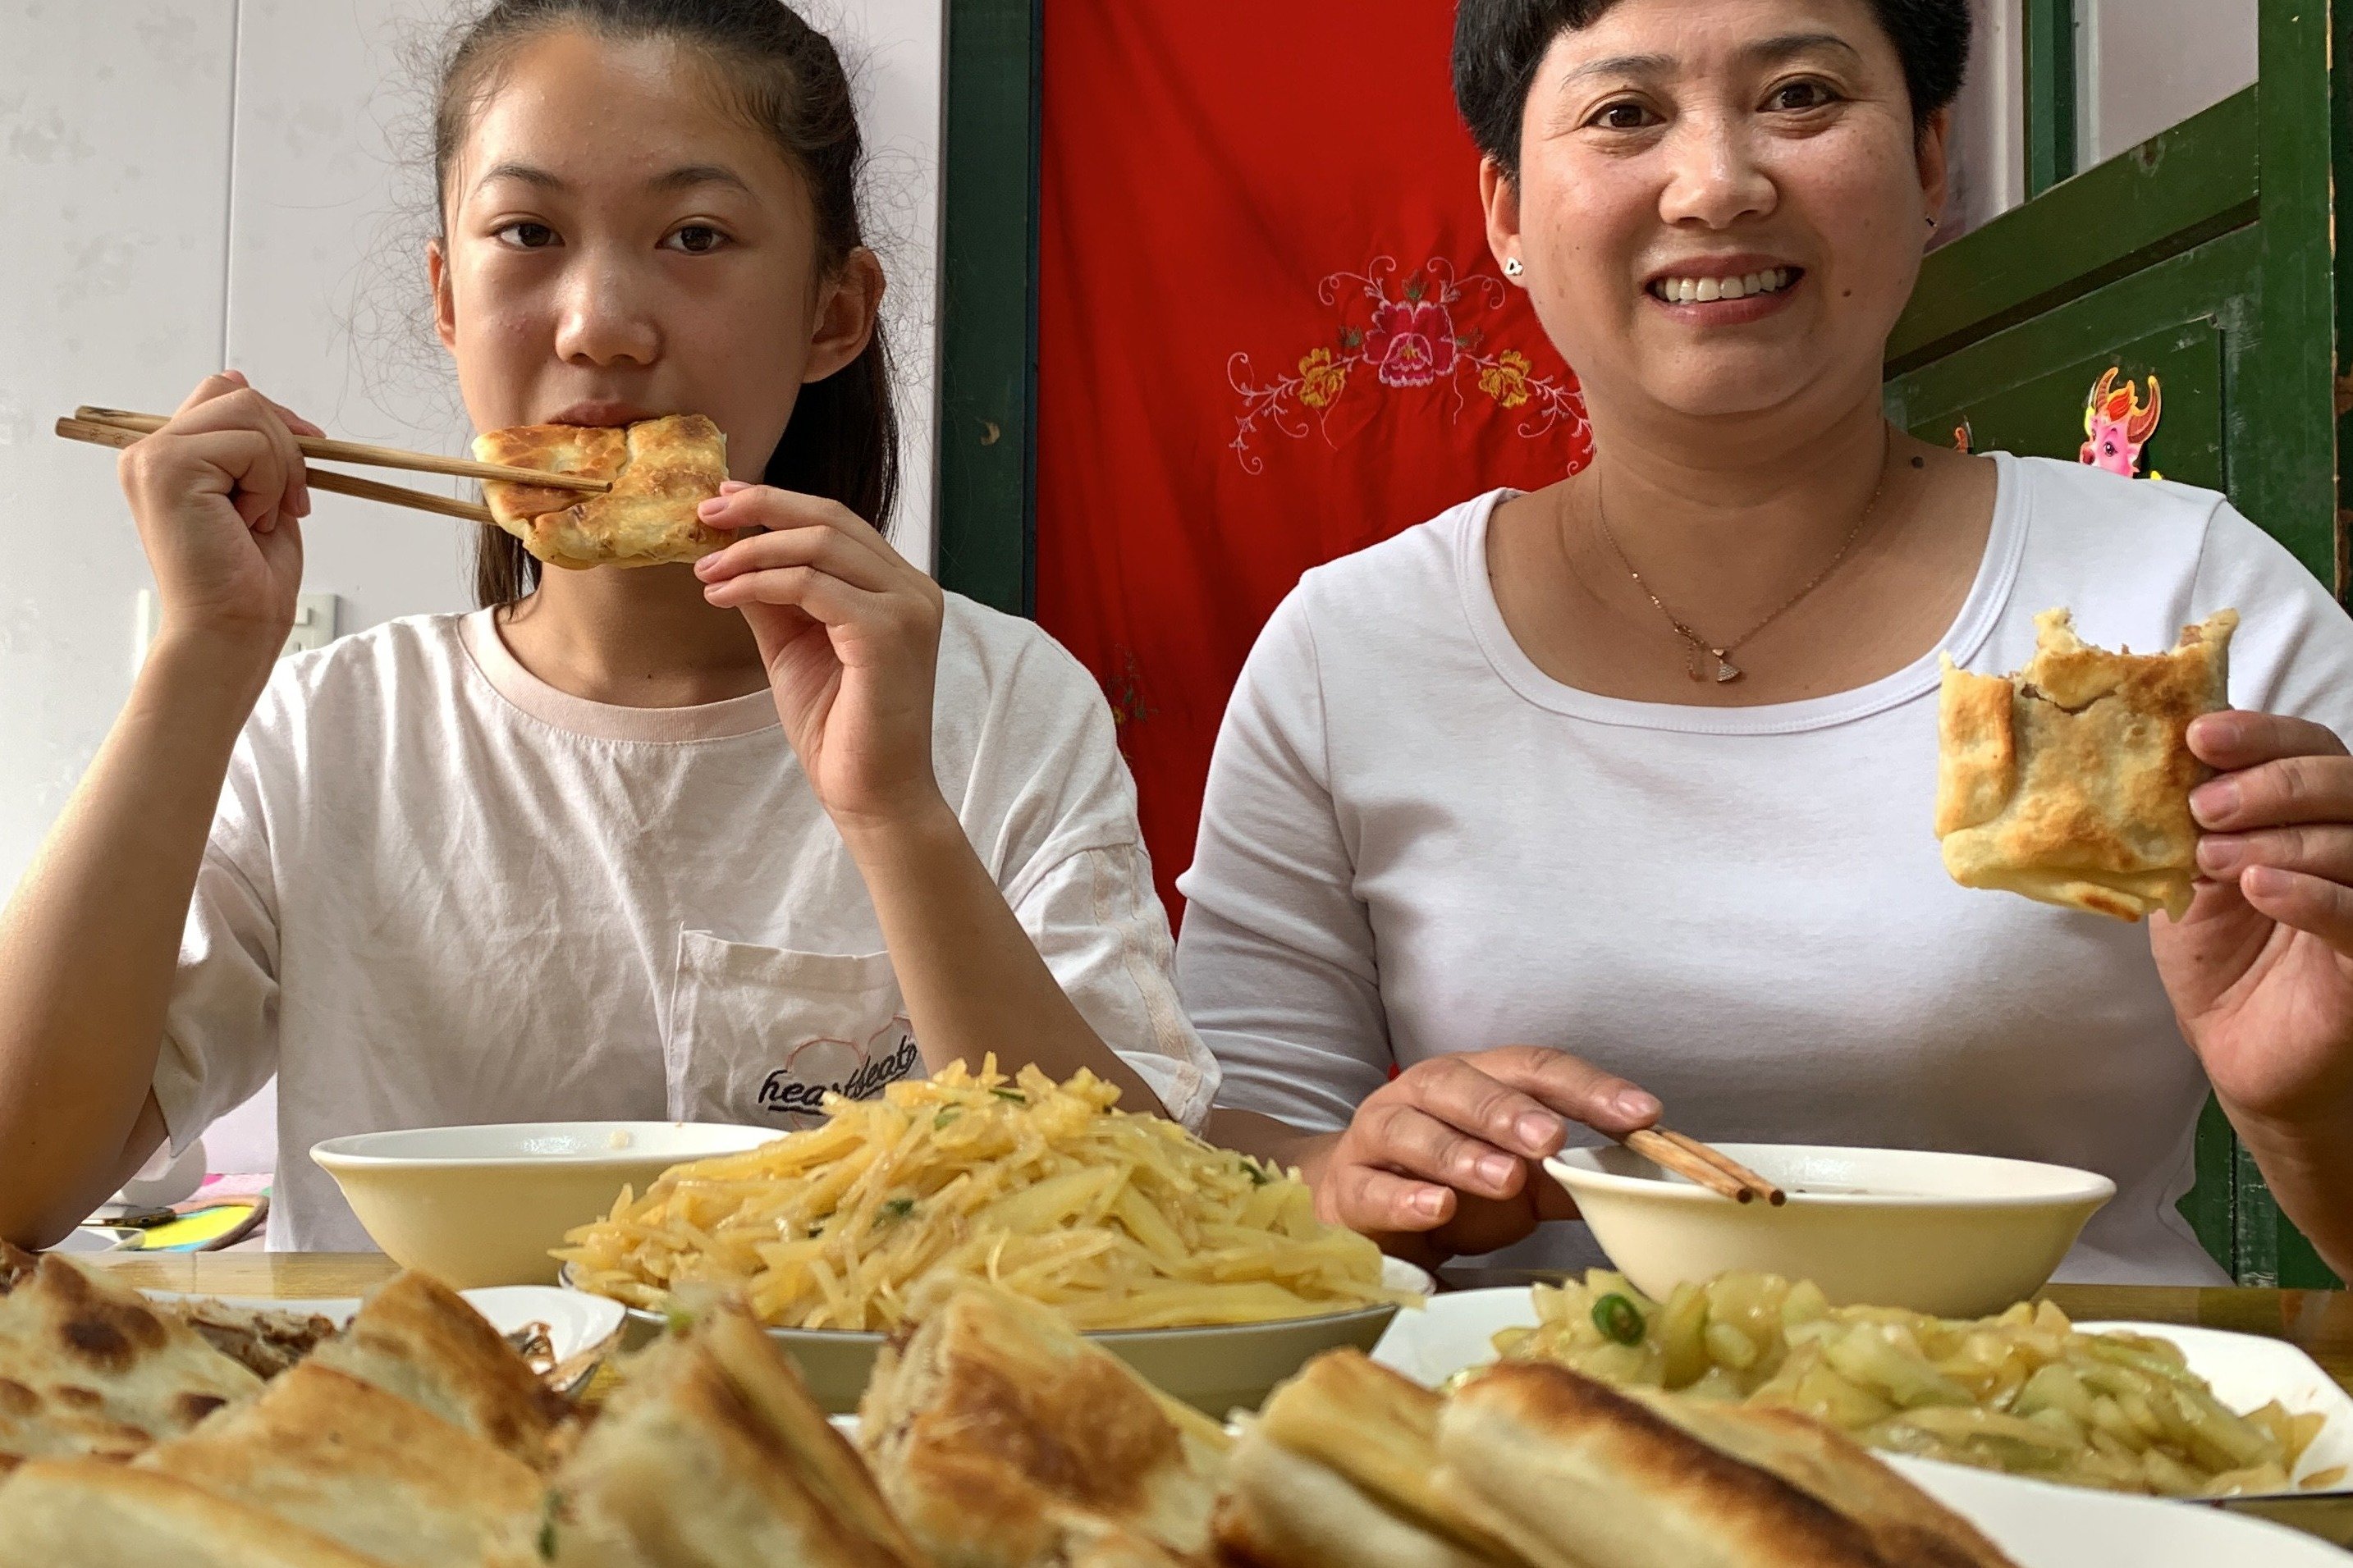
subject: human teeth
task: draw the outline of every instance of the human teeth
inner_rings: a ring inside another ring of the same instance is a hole
[[[1736,277],[1694,279],[1687,278],[1663,279],[1654,286],[1657,296],[1668,303],[1688,303],[1735,300],[1754,295],[1778,291],[1789,285],[1791,275],[1788,268],[1776,268]]]

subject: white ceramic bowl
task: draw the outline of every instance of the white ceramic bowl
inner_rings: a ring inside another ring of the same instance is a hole
[[[1271,1322],[1090,1331],[1085,1337],[1115,1353],[1162,1391],[1220,1420],[1237,1409],[1255,1409],[1272,1388],[1324,1351],[1351,1346],[1370,1353],[1400,1308],[1385,1304],[1345,1312]],[[769,1337],[794,1357],[815,1399],[830,1415],[855,1412],[886,1335],[879,1332],[814,1329],[770,1328]],[[1427,1272],[1395,1258],[1384,1258],[1384,1283],[1392,1289],[1427,1296],[1435,1287]],[[658,1334],[664,1323],[660,1313],[630,1307],[628,1342],[638,1346]]]
[[[456,1289],[556,1282],[559,1265],[548,1255],[568,1230],[606,1215],[625,1184],[641,1194],[653,1179],[674,1163],[754,1148],[781,1135],[774,1130],[745,1126],[658,1121],[565,1121],[402,1130],[329,1139],[311,1147],[311,1159],[335,1180],[362,1226],[395,1263],[431,1272]]]
[[[1703,1282],[1726,1270],[1765,1271],[1817,1283],[1834,1304],[1874,1304],[1954,1317],[1985,1316],[2029,1296],[2046,1283],[2090,1216],[2115,1194],[2114,1184],[2105,1176],[2061,1166],[1984,1156],[1903,1150],[1727,1143],[1721,1150],[1787,1191],[1787,1205],[1734,1204],[1618,1145],[1570,1150],[1546,1163],[1546,1168],[1575,1197],[1600,1247],[1636,1288],[1662,1300],[1681,1281]]]

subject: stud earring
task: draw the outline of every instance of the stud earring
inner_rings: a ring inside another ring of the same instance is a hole
[[[1503,271],[1507,278],[1517,279],[1525,273],[1525,267],[1520,258],[1514,257],[1506,259],[1503,266]]]
[[[1925,220],[1926,226],[1933,231],[1938,225],[1938,217],[1934,215],[1926,215]]]

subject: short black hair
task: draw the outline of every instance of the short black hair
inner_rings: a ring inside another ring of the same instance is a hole
[[[1559,34],[1588,26],[1612,8],[1619,0],[1459,0],[1452,51],[1452,77],[1457,107],[1480,150],[1516,179],[1519,170],[1519,141],[1526,100],[1539,65]],[[1930,116],[1953,102],[1964,80],[1970,50],[1971,20],[1968,0],[1867,0],[1876,20],[1894,46],[1902,63],[1916,132]]]

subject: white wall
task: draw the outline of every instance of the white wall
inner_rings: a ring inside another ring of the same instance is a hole
[[[2256,81],[2258,71],[2258,0],[2080,0],[2078,11],[2078,91],[2080,165],[2085,168],[2119,153]]]
[[[419,163],[427,58],[450,18],[475,9],[460,0],[5,0],[0,8],[0,889],[12,888],[120,709],[132,674],[135,594],[150,582],[106,452],[54,438],[50,422],[81,402],[168,411],[198,379],[227,363],[341,437],[444,451],[460,451],[466,426],[426,318],[421,244],[431,225],[429,173]],[[906,485],[897,537],[912,559],[930,563],[942,0],[814,0],[804,11],[835,36],[856,74],[873,161],[869,200],[892,285],[887,324],[900,355]],[[320,494],[306,532],[306,588],[340,595],[346,633],[397,616],[469,606],[467,525]]]
[[[1974,0],[1971,62],[1960,94],[1955,102],[1949,145],[1951,192],[1932,244],[1945,244],[2025,200],[2022,29],[2019,0]]]

